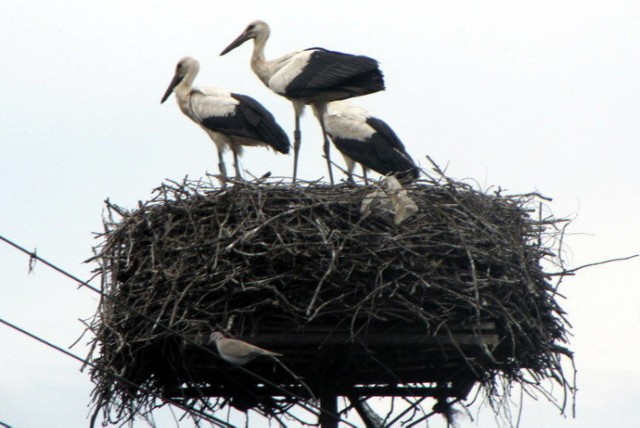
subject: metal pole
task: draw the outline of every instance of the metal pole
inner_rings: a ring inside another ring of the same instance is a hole
[[[319,426],[322,428],[338,428],[339,419],[333,415],[338,415],[338,408],[337,404],[338,396],[333,394],[331,390],[322,388],[323,390],[320,397],[321,411],[319,418]]]

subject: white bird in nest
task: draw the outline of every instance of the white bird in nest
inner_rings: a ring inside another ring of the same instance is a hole
[[[266,60],[264,51],[266,43],[270,35],[270,28],[266,22],[257,20],[248,25],[244,31],[222,51],[221,56],[241,45],[248,40],[253,39],[254,45],[251,61],[251,69],[267,87],[277,94],[285,97],[293,103],[295,114],[293,183],[296,181],[298,156],[301,140],[300,121],[305,105],[310,104],[321,126],[323,134],[323,148],[326,160],[331,184],[333,180],[329,150],[329,143],[324,124],[324,116],[328,102],[374,93],[385,89],[384,78],[376,60],[366,56],[343,53],[316,47],[290,53],[274,60]]]
[[[403,143],[389,125],[381,119],[373,116],[365,109],[345,101],[337,101],[329,104],[325,117],[325,124],[327,132],[346,161],[349,181],[353,182],[353,172],[356,162],[361,164],[363,168],[365,181],[367,169],[371,169],[383,175],[395,175],[401,182],[408,183],[418,178],[420,170],[407,152]]]
[[[248,343],[242,340],[227,338],[220,332],[213,332],[210,337],[210,342],[215,342],[219,355],[225,360],[233,364],[242,365],[260,356],[278,357],[283,355],[282,354],[267,350]]]
[[[272,114],[256,100],[248,96],[229,92],[223,89],[208,87],[196,88],[192,86],[199,69],[198,61],[190,57],[185,57],[178,62],[174,77],[161,100],[163,104],[173,92],[175,93],[177,102],[182,112],[197,124],[206,132],[216,145],[218,153],[220,171],[223,181],[227,176],[226,169],[223,157],[223,153],[228,146],[233,153],[236,178],[241,179],[239,170],[238,159],[242,152],[243,146],[268,146],[279,152],[287,154],[290,148],[290,142],[285,132],[276,122]]]

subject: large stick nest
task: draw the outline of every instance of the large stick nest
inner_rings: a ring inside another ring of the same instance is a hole
[[[226,330],[229,334],[284,353],[282,361],[314,388],[322,388],[322,377],[334,375],[327,367],[340,367],[343,382],[380,383],[372,374],[391,371],[401,383],[450,380],[445,365],[459,357],[456,376],[464,376],[483,385],[490,395],[501,393],[496,382],[540,382],[548,378],[570,391],[560,364],[568,334],[555,289],[541,264],[558,261],[549,248],[559,220],[538,218],[536,195],[506,196],[495,190],[487,193],[443,176],[421,180],[406,188],[420,211],[400,225],[393,224],[393,214],[379,209],[363,216],[360,203],[376,186],[348,187],[309,183],[296,186],[256,181],[220,188],[207,181],[168,182],[155,190],[153,199],[128,212],[109,203],[97,258],[101,267],[103,292],[179,333],[173,334],[112,301],[103,299],[91,328],[95,334],[93,361],[103,370],[93,369],[94,402],[108,420],[122,421],[162,404],[152,395],[136,392],[129,386],[106,373],[116,373],[158,395],[174,395],[179,385],[226,386],[230,396],[237,390],[222,372],[234,369],[189,342],[206,343],[204,338],[214,330]],[[499,339],[495,346],[478,346],[478,353],[460,343],[451,353],[426,351],[401,342],[402,331],[433,337],[451,326],[466,327],[484,344],[479,326],[494,323]],[[275,400],[227,398],[238,408],[257,408],[267,413],[279,411]],[[294,342],[311,331],[328,337],[339,332],[347,347],[330,348],[330,339],[325,344]],[[283,385],[291,381],[269,362],[256,361],[247,366]],[[392,348],[376,347],[360,339],[373,331],[401,337]],[[410,366],[432,374],[416,380],[404,377],[400,368]],[[236,373],[234,382],[252,383],[251,375]],[[279,343],[257,340],[261,337],[284,337]],[[230,402],[219,400],[208,405],[214,410]],[[355,359],[344,354],[360,352]]]

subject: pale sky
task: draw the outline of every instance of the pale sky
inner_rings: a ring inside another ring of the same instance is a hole
[[[371,56],[379,60],[386,77],[387,91],[353,100],[390,124],[423,167],[427,154],[447,169],[451,177],[475,179],[482,187],[500,186],[514,193],[537,191],[554,199],[548,206],[556,216],[575,218],[566,239],[570,266],[640,253],[638,157],[640,136],[640,4],[636,1],[422,1],[244,1],[24,1],[0,0],[0,174],[0,232],[84,279],[95,266],[81,263],[92,255],[93,232],[100,231],[104,198],[128,208],[150,197],[150,191],[166,178],[198,177],[218,171],[215,147],[204,133],[180,113],[173,98],[159,105],[179,58],[190,54],[202,63],[196,85],[221,87],[253,96],[269,108],[290,135],[293,128],[293,111],[288,101],[271,93],[249,70],[249,43],[220,58],[218,54],[253,19],[266,19],[273,31],[267,46],[267,58],[314,46]],[[578,377],[577,419],[564,418],[544,399],[524,403],[521,427],[580,427],[629,426],[640,418],[640,368],[636,362],[640,351],[640,261],[634,260],[582,270],[560,288],[574,335],[569,348],[575,351]],[[74,361],[0,325],[0,421],[15,427],[87,427],[92,383]],[[65,347],[73,343],[84,329],[80,321],[94,314],[98,297],[39,264],[34,275],[27,275],[28,258],[0,243],[0,316]],[[325,174],[318,125],[310,112],[304,117],[300,177],[313,180]],[[242,165],[257,176],[269,170],[276,175],[291,175],[292,158],[258,148],[247,150]],[[494,427],[492,413],[484,411],[473,421],[462,419],[459,426]],[[172,417],[159,413],[158,426],[175,427]],[[86,351],[79,345],[72,350],[83,357]]]

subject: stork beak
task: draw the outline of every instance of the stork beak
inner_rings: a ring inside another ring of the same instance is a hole
[[[236,48],[245,42],[250,38],[245,31],[239,36],[229,45],[220,53],[220,56],[222,56],[234,49]]]
[[[176,73],[173,78],[166,91],[161,100],[161,104],[165,102],[171,94],[176,86],[180,83],[183,77]]]

